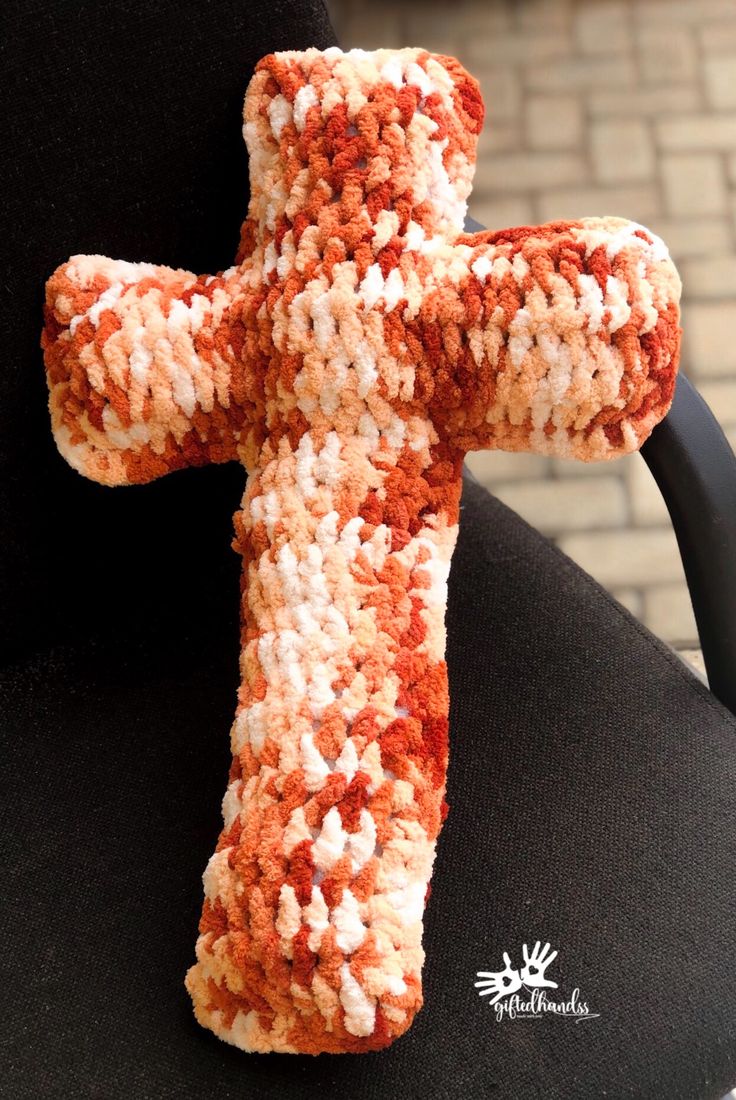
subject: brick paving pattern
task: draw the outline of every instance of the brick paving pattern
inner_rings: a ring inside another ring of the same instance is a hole
[[[480,79],[488,113],[469,213],[493,228],[587,215],[617,214],[645,223],[666,240],[683,276],[684,366],[736,445],[736,0],[454,0],[404,0],[331,0],[330,11],[343,48],[416,45],[456,56]],[[678,552],[666,510],[643,461],[637,454],[611,464],[588,466],[525,455],[483,453],[469,456],[468,464],[483,483],[583,566],[657,634],[680,649],[697,645],[697,635]]]

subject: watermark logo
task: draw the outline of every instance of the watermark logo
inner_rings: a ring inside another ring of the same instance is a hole
[[[558,983],[547,978],[546,971],[558,955],[557,951],[550,951],[550,943],[541,946],[538,940],[530,953],[527,944],[523,945],[523,965],[519,968],[514,967],[507,951],[503,953],[504,969],[497,972],[479,971],[475,985],[481,997],[492,997],[488,1003],[494,1008],[497,1021],[508,1019],[528,1019],[551,1015],[579,1020],[599,1017],[599,1013],[591,1012],[587,1002],[582,1000],[579,988],[575,988],[568,1000],[561,1000],[549,995],[546,991],[558,989]]]

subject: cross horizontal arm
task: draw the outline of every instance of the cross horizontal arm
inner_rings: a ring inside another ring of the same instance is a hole
[[[463,234],[436,256],[430,290],[407,330],[421,348],[416,378],[420,391],[431,394],[430,406],[437,429],[465,450],[486,448],[533,452],[589,461],[610,458],[637,449],[668,410],[673,395],[680,340],[679,317],[680,279],[663,243],[639,225],[617,218],[590,219],[494,233]]]
[[[131,263],[98,256],[77,256],[57,269],[46,285],[46,326],[41,340],[45,355],[53,429],[59,449],[72,466],[88,477],[108,485],[145,483],[177,468],[235,459],[237,434],[248,416],[248,401],[232,347],[233,337],[230,321],[236,270],[209,277],[146,263]]]

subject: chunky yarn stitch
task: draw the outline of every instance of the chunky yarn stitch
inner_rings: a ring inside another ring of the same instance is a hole
[[[186,980],[198,1019],[222,1038],[248,1051],[357,1052],[383,1048],[408,1028],[422,1001],[422,919],[444,804],[448,746],[448,683],[444,659],[446,582],[457,531],[463,455],[469,448],[499,448],[592,460],[611,458],[639,447],[671,403],[679,345],[679,279],[661,240],[633,222],[608,217],[470,235],[462,232],[483,111],[478,85],[455,60],[419,50],[272,54],[261,61],[246,93],[244,133],[250,155],[251,201],[235,266],[213,277],[96,256],[75,256],[48,280],[44,346],[54,433],[61,453],[81,473],[109,485],[143,483],[181,467],[240,459],[250,476],[234,530],[243,562],[241,671],[222,834],[204,875],[205,898],[195,958]]]

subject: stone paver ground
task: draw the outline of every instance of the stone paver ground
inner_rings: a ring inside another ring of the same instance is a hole
[[[619,214],[648,225],[666,240],[683,276],[684,367],[721,422],[732,444],[736,443],[736,0],[403,0],[331,0],[330,11],[343,48],[415,45],[457,56],[480,80],[488,112],[469,212],[484,225],[494,228],[595,214]],[[642,459],[637,455],[609,464],[585,466],[533,456],[483,453],[469,457],[469,465],[484,484],[540,530],[549,535],[657,634],[679,648],[697,647],[697,634],[675,540],[665,507]]]

